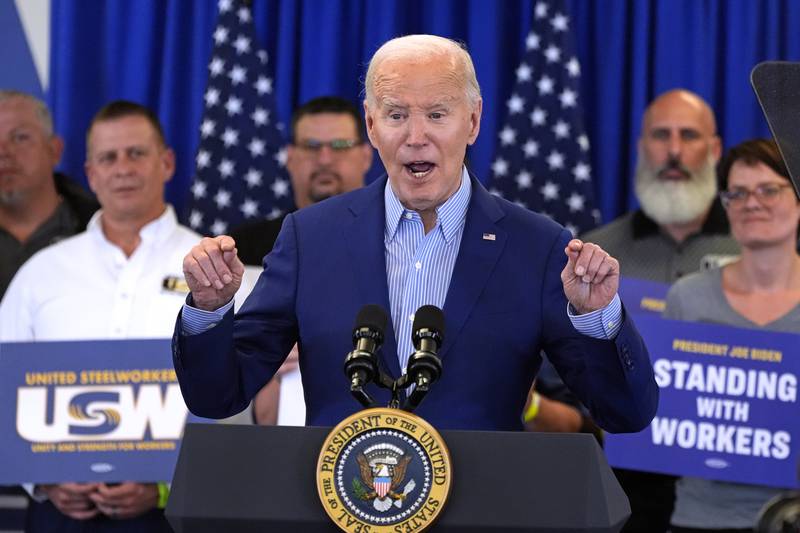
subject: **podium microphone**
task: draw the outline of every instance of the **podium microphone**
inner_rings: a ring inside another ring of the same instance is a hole
[[[442,369],[442,365],[437,353],[442,344],[445,326],[444,314],[438,307],[431,305],[426,305],[417,310],[413,324],[412,337],[414,345],[416,351],[411,355],[407,367],[408,380],[415,386],[402,408],[412,413],[429,391],[432,384],[439,379]]]
[[[378,362],[376,353],[379,349],[384,339],[384,332],[388,320],[385,311],[378,305],[371,304],[363,306],[357,316],[352,336],[354,349],[346,357],[343,370],[350,381],[350,390],[354,397],[365,407],[374,406],[374,401],[368,393],[364,390],[364,386],[379,376]]]

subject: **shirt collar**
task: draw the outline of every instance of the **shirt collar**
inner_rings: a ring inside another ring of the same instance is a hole
[[[176,215],[172,206],[167,204],[163,213],[157,218],[143,226],[139,233],[143,242],[158,242],[168,237],[174,231],[178,224]],[[87,226],[87,232],[92,233],[106,240],[102,230],[102,216],[103,210],[99,209],[91,218]]]
[[[471,196],[471,183],[469,175],[465,167],[462,167],[462,175],[461,184],[457,191],[440,206],[436,208],[437,216],[437,224],[445,240],[448,244],[457,234],[464,221]],[[388,179],[384,188],[385,207],[385,242],[391,242],[395,237],[400,221],[405,214],[414,212],[404,208],[395,194]]]

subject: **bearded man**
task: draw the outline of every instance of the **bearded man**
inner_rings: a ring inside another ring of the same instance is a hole
[[[595,243],[620,260],[621,275],[666,283],[672,283],[684,275],[697,271],[705,264],[717,264],[726,257],[738,254],[739,247],[730,235],[727,219],[717,196],[716,165],[721,155],[721,141],[716,131],[716,122],[710,107],[699,95],[677,88],[658,96],[648,107],[643,116],[635,178],[635,193],[642,207],[582,236],[585,241]],[[617,469],[616,474],[630,500],[633,515],[623,529],[624,533],[647,532],[667,532],[674,503],[675,477]]]
[[[622,262],[622,275],[667,283],[671,283],[684,275],[698,270],[702,264],[726,256],[738,254],[738,246],[730,236],[726,216],[717,198],[716,165],[721,153],[721,141],[716,132],[715,118],[708,104],[699,96],[686,90],[676,89],[662,94],[649,105],[643,116],[635,178],[635,192],[641,208],[584,235],[584,240],[596,243]]]

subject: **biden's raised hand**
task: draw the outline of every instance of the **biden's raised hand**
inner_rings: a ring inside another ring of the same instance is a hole
[[[578,239],[572,239],[564,250],[568,260],[566,265],[561,274],[562,281],[566,297],[580,315],[600,309],[608,305],[613,299],[619,287],[619,262],[596,244],[585,243]]]
[[[234,240],[230,236],[223,235],[211,238],[204,238],[184,257],[183,266],[185,278],[191,292],[194,307],[209,311],[220,308],[231,300],[241,285],[244,272],[244,265],[238,257]]]

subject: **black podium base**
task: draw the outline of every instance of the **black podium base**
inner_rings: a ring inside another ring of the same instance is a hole
[[[446,507],[431,531],[444,533],[467,532],[564,532],[618,532],[631,512],[626,499],[593,436],[578,434],[442,431],[453,461],[453,485]],[[186,429],[166,514],[176,533],[293,531],[297,533],[340,532],[323,511],[317,495],[315,472],[317,456],[329,428],[276,427],[189,424]]]

